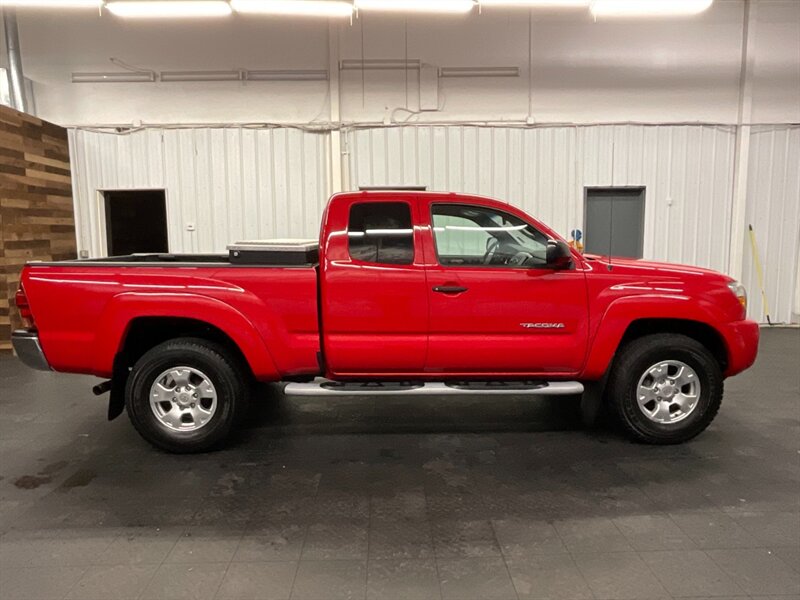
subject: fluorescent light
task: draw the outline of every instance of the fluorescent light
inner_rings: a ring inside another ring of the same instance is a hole
[[[231,0],[231,5],[235,11],[243,13],[250,13],[283,15],[329,17],[351,17],[353,12],[353,3],[336,0]]]
[[[507,77],[519,77],[519,67],[443,67],[439,69],[439,77]]]
[[[222,0],[115,0],[106,4],[107,9],[116,16],[128,18],[163,18],[186,17],[208,17],[225,16],[232,13],[229,3]]]
[[[308,69],[306,70],[249,70],[245,72],[245,79],[249,81],[323,81],[328,80],[328,70],[318,70]]]
[[[591,11],[595,17],[612,16],[632,16],[636,17],[689,15],[698,14],[709,8],[714,0],[592,0]]]
[[[375,11],[410,12],[439,13],[466,13],[471,11],[476,5],[473,0],[355,0],[355,5],[358,10]]]
[[[205,71],[164,71],[159,74],[149,71],[113,72],[80,72],[72,73],[72,83],[116,83],[139,82],[154,82],[159,80],[166,83],[179,82],[221,82],[244,81],[324,81],[328,79],[328,70],[299,69],[297,70],[227,70]]]
[[[589,7],[591,0],[479,0],[481,6],[525,7],[562,7],[566,8],[575,7]]]
[[[368,59],[364,60],[356,59],[345,59],[340,61],[340,70],[413,70],[420,69],[421,63],[419,59]]]
[[[238,81],[243,79],[243,75],[241,71],[231,70],[221,70],[217,71],[165,71],[160,73],[160,80],[163,82],[202,82],[225,81]]]
[[[111,72],[107,73],[99,72],[94,73],[84,72],[85,73],[76,72],[72,74],[72,83],[115,83],[138,82],[154,82],[157,75],[153,72]]]
[[[0,0],[0,8],[4,7],[25,8],[62,8],[66,9],[77,8],[99,8],[102,4],[104,0]]]

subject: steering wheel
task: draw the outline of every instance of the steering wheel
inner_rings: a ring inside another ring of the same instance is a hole
[[[483,264],[489,265],[491,262],[500,244],[499,240],[494,237],[488,237],[486,244],[486,252],[483,258]]]
[[[528,260],[533,259],[533,255],[531,253],[524,251],[519,251],[512,257],[508,260],[507,265],[514,266],[522,266],[526,264]]]

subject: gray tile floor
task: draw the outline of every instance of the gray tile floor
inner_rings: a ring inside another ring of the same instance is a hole
[[[104,401],[90,395],[93,378],[32,372],[11,359],[0,359],[0,597],[4,600],[91,599],[449,599],[800,598],[800,330],[771,330],[764,331],[761,355],[755,369],[729,381],[722,411],[710,430],[691,443],[673,448],[632,445],[609,431],[583,432],[577,424],[574,403],[513,398],[466,399],[284,399],[277,388],[266,389],[263,408],[232,448],[203,456],[171,456],[155,451],[140,440],[124,417],[107,424]]]

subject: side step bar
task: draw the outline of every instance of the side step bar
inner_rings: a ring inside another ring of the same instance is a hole
[[[584,390],[583,384],[576,381],[495,381],[429,382],[337,382],[324,379],[317,379],[312,383],[288,383],[283,391],[287,396],[354,395],[445,395],[530,395],[545,396],[582,394]]]

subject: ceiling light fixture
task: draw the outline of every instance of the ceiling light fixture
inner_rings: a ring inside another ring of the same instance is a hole
[[[712,5],[713,0],[592,0],[590,11],[596,17],[636,17],[692,15],[701,13]]]
[[[355,0],[355,6],[357,10],[374,11],[401,12],[428,13],[466,13],[471,11],[476,5],[473,0]]]
[[[104,0],[0,0],[0,8],[6,7],[13,8],[48,8],[52,9],[59,8],[69,9],[76,8],[99,8],[102,4]]]
[[[443,67],[439,69],[439,77],[445,78],[464,77],[519,77],[519,67]]]
[[[227,81],[239,81],[244,78],[243,73],[237,70],[220,70],[216,71],[162,71],[159,78],[163,82],[204,82]]]
[[[324,81],[328,80],[328,70],[315,70],[311,69],[303,70],[299,69],[297,70],[251,70],[245,71],[245,79],[249,81]]]
[[[141,82],[156,82],[156,72],[142,71],[144,72],[110,72],[106,73],[98,72],[99,73],[78,72],[72,73],[72,83],[118,83]]]
[[[402,59],[345,59],[340,61],[340,70],[419,70],[422,62],[418,59],[410,59],[406,60]]]
[[[280,15],[322,17],[351,17],[353,12],[353,3],[335,0],[231,0],[231,6],[236,12],[245,13]]]
[[[115,0],[106,4],[106,8],[114,15],[126,18],[165,18],[188,17],[216,17],[230,15],[232,11],[229,3],[221,0]]]
[[[479,0],[481,6],[515,7],[536,8],[546,8],[550,7],[555,8],[589,7],[591,0]]]

